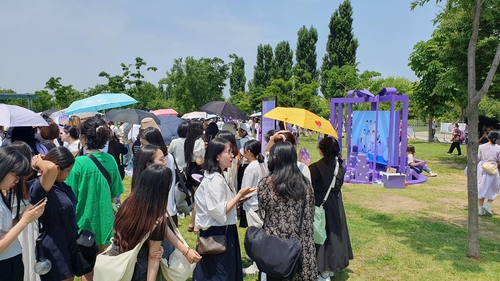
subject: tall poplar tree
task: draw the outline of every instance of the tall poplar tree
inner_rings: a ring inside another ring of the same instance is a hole
[[[301,69],[300,73],[309,73],[311,77],[310,81],[305,81],[306,83],[310,83],[313,81],[317,81],[318,77],[317,65],[317,61],[316,44],[318,40],[318,34],[317,29],[311,26],[308,30],[304,25],[298,32],[297,35],[298,36],[296,48],[296,63],[294,67],[294,71],[296,74],[298,69]]]
[[[260,44],[257,48],[257,57],[256,64],[254,67],[253,79],[249,82],[249,86],[250,96],[251,102],[250,102],[252,110],[260,110],[261,105],[261,101],[265,88],[271,85],[271,73],[273,58],[273,51],[271,45],[264,45]]]
[[[321,91],[326,98],[334,97],[335,93],[340,92],[335,90],[334,81],[331,81],[330,75],[326,75],[326,72],[336,68],[341,68],[346,65],[355,66],[356,60],[356,52],[359,45],[357,40],[354,36],[352,24],[353,22],[353,12],[350,0],[345,0],[332,15],[329,25],[330,35],[329,33],[326,49],[327,53],[324,55],[321,70]]]
[[[236,54],[232,54],[228,56],[234,61],[230,63],[231,68],[231,72],[229,76],[230,82],[230,90],[229,90],[231,97],[239,92],[245,92],[245,86],[246,82],[245,69],[244,70],[245,64],[244,60],[242,57],[238,57]]]
[[[282,41],[277,44],[274,53],[274,58],[270,75],[271,75],[271,79],[282,79],[286,81],[292,77],[293,57],[293,52],[290,47],[289,41]]]

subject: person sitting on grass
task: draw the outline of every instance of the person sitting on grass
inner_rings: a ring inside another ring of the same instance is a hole
[[[437,173],[432,172],[428,169],[426,165],[426,161],[417,160],[414,156],[415,154],[415,147],[411,145],[408,145],[406,150],[407,162],[408,166],[419,174],[423,172],[421,171],[426,171],[432,177],[438,176],[437,175]]]

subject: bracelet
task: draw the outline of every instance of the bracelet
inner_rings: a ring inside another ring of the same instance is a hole
[[[182,255],[186,256],[189,252],[190,248],[188,246],[187,251]]]

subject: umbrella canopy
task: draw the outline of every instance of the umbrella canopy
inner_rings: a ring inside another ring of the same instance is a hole
[[[48,126],[48,124],[43,117],[36,113],[28,109],[14,105],[0,104],[0,125],[3,126],[13,127],[32,126]]]
[[[100,94],[87,98],[73,102],[65,111],[66,114],[71,114],[84,112],[95,111],[99,111],[107,109],[125,106],[137,103],[139,102],[126,94],[116,93],[106,93],[104,94]]]
[[[482,128],[482,126],[490,126],[497,130],[500,129],[500,122],[498,119],[494,118],[487,117],[482,115],[481,114],[478,118],[479,121],[478,128],[480,132]]]
[[[281,121],[299,126],[308,129],[333,136],[338,139],[338,134],[334,129],[329,121],[307,110],[303,109],[295,108],[277,107],[272,110],[268,112],[263,117],[268,118]]]
[[[173,139],[178,137],[177,130],[177,129],[181,123],[185,122],[187,122],[182,119],[175,116],[161,116],[157,117],[161,120],[161,125],[159,125],[160,129],[161,129],[161,133],[166,144],[169,145],[172,140]]]
[[[116,110],[111,110],[105,114],[109,121],[118,122],[130,123],[135,124],[140,124],[143,118],[149,117],[153,119],[157,124],[161,123],[160,119],[155,115],[153,113],[135,109],[118,109]]]
[[[249,116],[252,117],[261,117],[262,113],[261,115],[261,112],[256,112],[258,113],[255,113]]]
[[[89,118],[94,116],[98,114],[98,112],[94,111],[79,113],[69,115],[65,113],[65,109],[64,109],[52,113],[49,117],[50,118],[55,122],[59,124],[66,125],[68,121],[70,116],[76,116],[82,119]]]
[[[181,118],[184,119],[205,119],[207,117],[207,113],[205,112],[194,111],[194,112],[187,113],[182,116]]]
[[[178,112],[173,109],[159,109],[151,112],[157,116],[177,116],[178,114]]]
[[[201,109],[204,111],[215,114],[225,117],[230,117],[236,119],[246,119],[246,115],[239,109],[235,106],[227,102],[213,101],[215,102],[210,102],[202,106]]]
[[[52,109],[48,109],[40,113],[38,113],[42,116],[44,115],[49,116],[55,112],[60,111],[59,109],[51,108]]]

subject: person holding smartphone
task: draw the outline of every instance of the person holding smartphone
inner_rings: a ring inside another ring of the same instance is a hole
[[[0,148],[0,229],[0,281],[22,281],[24,277],[24,267],[22,259],[22,249],[18,237],[25,227],[40,217],[44,212],[46,203],[41,203],[38,207],[29,206],[25,209],[18,223],[14,225],[12,217],[12,203],[15,194],[19,194],[23,190],[15,190],[22,185],[17,185],[21,178],[29,174],[30,170],[29,160],[21,154],[11,147]]]
[[[32,165],[34,169],[41,171],[41,176],[30,182],[30,195],[29,197],[31,204],[46,199],[54,204],[49,204],[40,219],[41,226],[40,231],[44,256],[52,262],[52,268],[48,273],[40,276],[41,280],[73,280],[73,272],[71,263],[70,244],[65,228],[69,228],[76,239],[78,232],[78,228],[75,213],[76,198],[71,188],[64,183],[70,172],[75,162],[75,158],[69,149],[60,146],[51,150],[44,156],[37,154],[32,159]],[[72,225],[65,226],[63,222],[57,201],[59,201],[65,210],[64,214]]]

